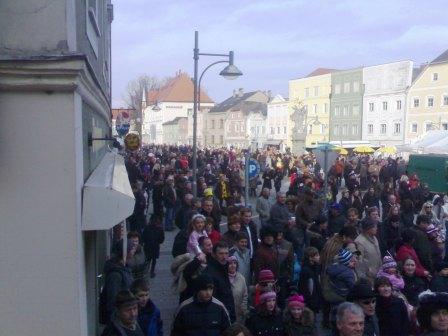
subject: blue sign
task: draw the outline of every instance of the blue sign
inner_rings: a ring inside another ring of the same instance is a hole
[[[130,124],[124,123],[123,124],[117,125],[116,126],[116,130],[119,135],[122,136],[126,135],[129,131],[130,127]]]
[[[250,157],[248,166],[249,172],[248,170],[249,179],[251,179],[258,175],[260,172],[260,166],[257,160],[256,160]]]

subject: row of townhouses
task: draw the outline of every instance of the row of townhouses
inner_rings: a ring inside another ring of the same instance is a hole
[[[246,92],[242,89],[234,90],[230,97],[217,104],[201,89],[198,116],[198,146],[234,146],[238,147],[276,145],[282,148],[289,147],[295,150],[314,147],[322,141],[349,142],[354,145],[367,142],[374,146],[396,145],[411,141],[433,129],[448,130],[448,49],[431,62],[417,67],[409,60],[345,70],[318,68],[307,76],[289,81],[289,98],[263,90]],[[143,93],[142,101],[142,137],[144,143],[193,144],[193,83],[187,73],[179,72],[162,88]]]

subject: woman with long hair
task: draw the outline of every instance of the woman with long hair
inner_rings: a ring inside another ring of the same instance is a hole
[[[285,336],[283,321],[281,312],[277,305],[277,297],[275,291],[268,291],[260,295],[260,303],[256,306],[255,310],[246,321],[246,325],[253,335],[260,335],[281,336]]]
[[[288,298],[287,306],[284,311],[283,319],[285,327],[285,335],[290,336],[317,336],[317,332],[314,323],[314,315],[313,311],[305,306],[304,300],[302,296],[295,294]]]

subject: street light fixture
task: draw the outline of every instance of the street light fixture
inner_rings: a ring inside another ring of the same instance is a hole
[[[197,196],[197,113],[200,102],[200,88],[202,77],[208,69],[217,64],[224,63],[228,64],[220,73],[220,75],[227,79],[232,80],[237,78],[243,74],[234,64],[234,55],[233,50],[226,54],[199,53],[198,31],[195,31],[195,35],[194,60],[194,76],[193,80],[194,84],[193,111],[193,163],[192,167],[193,171],[193,179],[192,190],[195,197]],[[202,72],[198,81],[198,66],[199,56],[226,57],[228,60],[221,60],[208,65]]]

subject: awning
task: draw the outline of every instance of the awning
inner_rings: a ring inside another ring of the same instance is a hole
[[[135,200],[129,181],[123,158],[122,156],[113,152],[108,152],[104,156],[100,163],[86,182],[83,189],[82,230],[104,230],[109,229],[122,221],[133,213]]]

